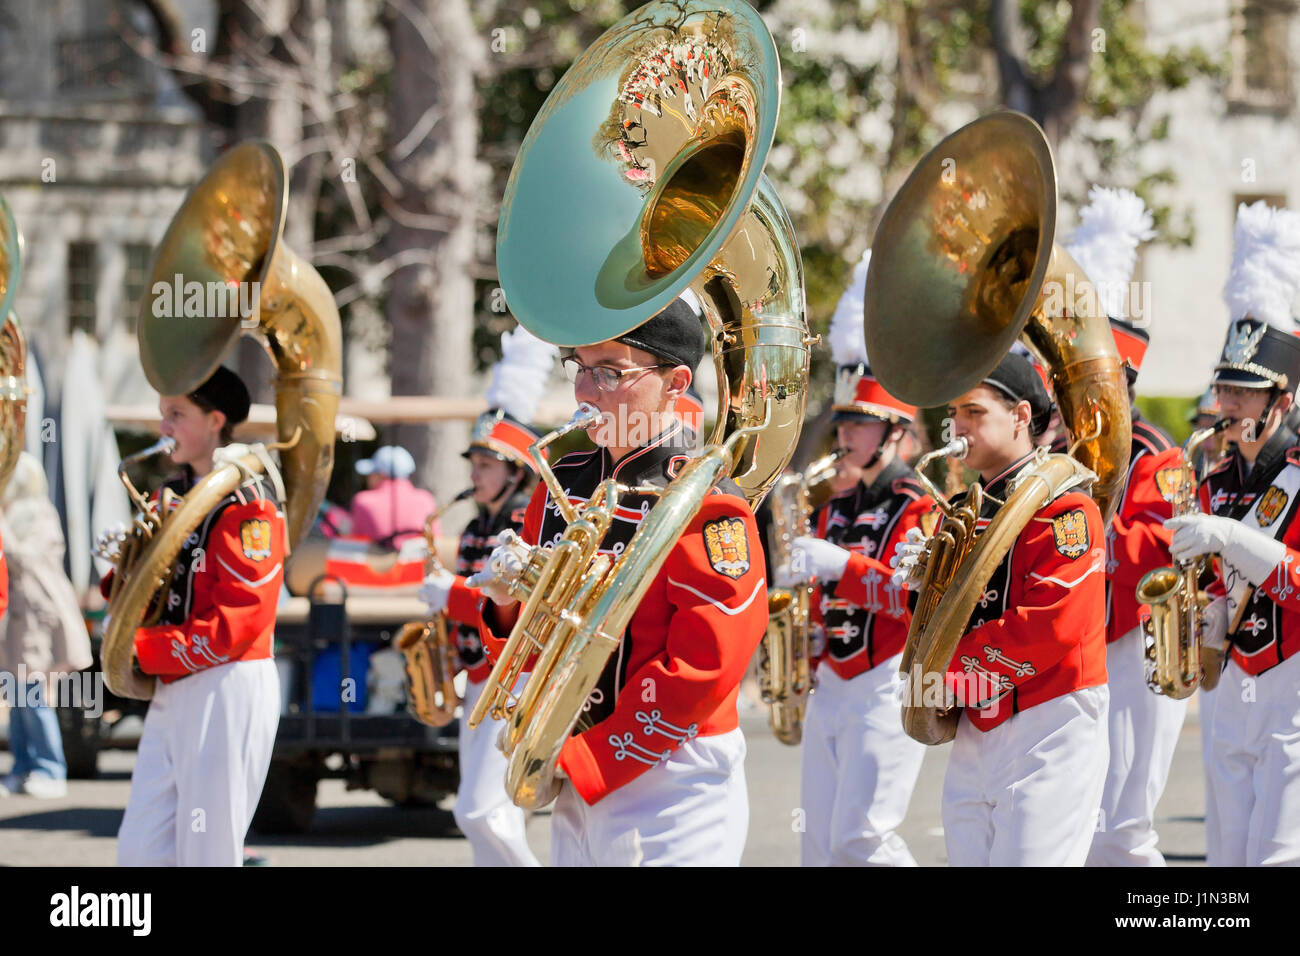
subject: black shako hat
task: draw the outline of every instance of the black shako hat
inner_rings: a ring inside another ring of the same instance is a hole
[[[196,399],[224,413],[228,424],[232,426],[241,423],[248,417],[251,401],[249,393],[244,383],[238,375],[224,366],[218,366],[211,376],[188,396],[193,400]]]
[[[1230,325],[1221,356],[1213,374],[1212,383],[1251,388],[1275,387],[1282,391],[1295,391],[1300,383],[1300,337],[1248,316]]]
[[[1031,405],[1031,433],[1040,435],[1046,428],[1051,418],[1052,404],[1042,380],[1028,359],[1015,353],[1007,355],[981,383],[996,390],[1015,402],[1026,401]]]
[[[638,327],[620,336],[615,340],[651,353],[665,362],[689,367],[693,376],[705,352],[702,320],[687,302],[678,298],[659,313]]]

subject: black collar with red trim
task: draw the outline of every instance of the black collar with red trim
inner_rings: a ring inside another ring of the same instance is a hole
[[[608,450],[602,449],[604,464],[602,471],[624,484],[630,485],[645,484],[660,485],[669,481],[686,461],[695,456],[693,445],[680,421],[674,421],[669,428],[644,446],[629,453],[616,464],[612,464]]]

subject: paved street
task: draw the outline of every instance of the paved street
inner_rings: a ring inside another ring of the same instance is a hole
[[[341,780],[321,781],[317,815],[310,835],[267,839],[253,832],[247,845],[280,866],[469,865],[470,849],[457,830],[448,808],[406,809],[393,806],[372,792],[346,791]],[[115,836],[128,794],[134,751],[106,751],[100,756],[101,777],[94,781],[71,781],[66,799],[42,802],[26,797],[0,798],[0,865],[112,865],[115,857]],[[798,864],[798,837],[792,826],[799,803],[799,750],[779,744],[767,730],[764,717],[756,713],[743,721],[750,748],[747,763],[751,813],[745,865],[788,866]],[[1171,865],[1204,864],[1203,797],[1198,723],[1193,709],[1182,733],[1168,789],[1157,813],[1162,848]],[[902,833],[921,865],[941,865],[946,863],[940,817],[940,798],[947,748],[930,750]],[[531,820],[528,833],[535,852],[545,861],[549,842],[549,820],[544,812]],[[0,775],[11,767],[10,755],[0,752]]]

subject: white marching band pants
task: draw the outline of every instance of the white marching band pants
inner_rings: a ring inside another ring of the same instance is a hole
[[[273,659],[229,663],[203,670],[169,684],[158,683],[144,723],[125,814],[118,834],[118,864],[122,866],[243,866],[243,842],[260,797],[270,763],[280,714],[279,676]]]
[[[1262,674],[1250,677],[1233,661],[1229,662],[1214,695],[1208,775],[1213,799],[1207,807],[1207,861],[1211,866],[1300,865],[1300,655],[1295,655]]]
[[[1024,710],[984,733],[965,719],[960,720],[944,782],[942,814],[949,865],[955,866],[1081,866],[1085,861],[1094,833],[1108,762],[1107,716],[1109,693],[1106,685],[1078,690]]]
[[[1109,676],[1109,761],[1097,827],[1087,859],[1088,866],[1164,866],[1166,861],[1156,846],[1158,837],[1154,827],[1154,812],[1165,787],[1188,703],[1151,692],[1145,680],[1144,633],[1140,625],[1107,646],[1107,672]]]
[[[524,811],[512,802],[506,791],[507,759],[496,746],[502,723],[488,717],[475,729],[469,728],[468,719],[487,682],[467,681],[459,724],[459,757],[460,781],[453,812],[457,825],[471,845],[474,866],[541,866],[526,840],[526,817]],[[526,674],[520,677],[520,687],[526,680]]]
[[[740,728],[726,733],[687,740],[664,761],[589,806],[566,781],[552,811],[551,860],[552,866],[739,866],[748,830],[748,802],[744,769],[746,745]]]
[[[808,704],[803,735],[801,800],[805,818],[800,857],[803,866],[916,866],[903,838],[895,832],[903,820],[919,774],[926,747],[905,734],[900,717],[903,680],[898,672],[901,653],[846,681],[825,665],[819,669],[818,684]]]

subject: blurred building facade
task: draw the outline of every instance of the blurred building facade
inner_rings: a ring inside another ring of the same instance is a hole
[[[87,3],[82,0],[7,0],[0,12],[0,187],[26,239],[17,309],[39,362],[49,401],[58,406],[65,393],[63,362],[72,334],[82,330],[99,346],[98,371],[109,401],[150,401],[154,399],[140,370],[135,339],[135,314],[147,280],[153,246],[160,239],[176,207],[206,166],[201,118],[165,70],[138,54],[122,37],[114,18],[122,18],[147,35],[149,26],[137,4],[126,2]],[[210,4],[199,0],[173,0],[180,20],[193,29],[209,29]]]

